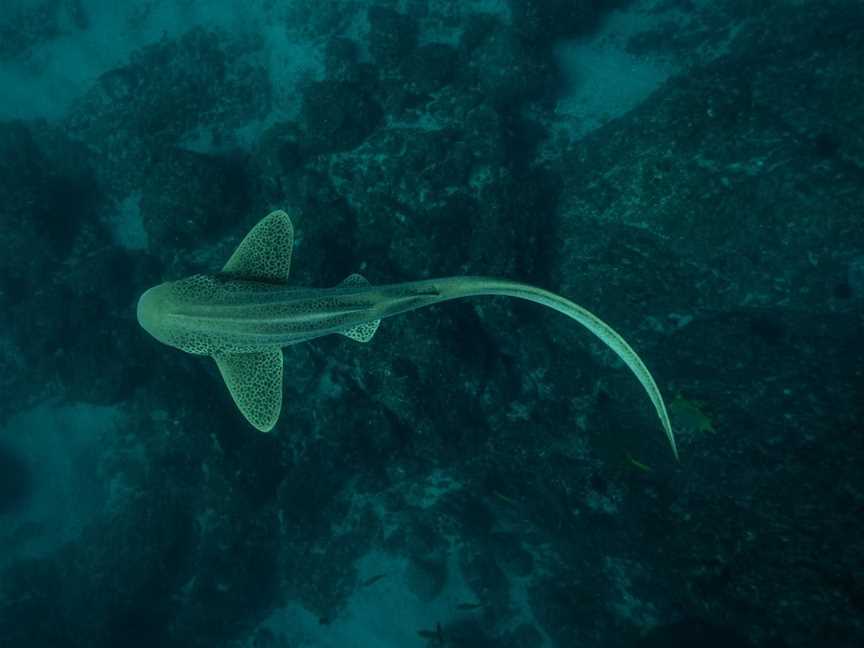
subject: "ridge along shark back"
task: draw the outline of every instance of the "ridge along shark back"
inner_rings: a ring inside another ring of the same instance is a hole
[[[464,276],[373,286],[360,274],[352,274],[335,287],[320,289],[289,286],[288,281],[294,237],[291,220],[284,211],[274,211],[259,222],[246,236],[219,273],[194,275],[184,279],[163,283],[146,291],[139,299],[136,316],[141,326],[159,341],[189,353],[213,357],[235,403],[248,422],[263,433],[272,430],[280,416],[282,400],[283,347],[337,332],[364,344],[373,337],[382,319],[448,300],[483,295],[515,297],[544,305],[572,318],[602,340],[632,371],[652,401],[676,460],[678,454],[666,407],[653,377],[635,351],[617,332],[590,312],[559,295],[525,284],[487,277]]]

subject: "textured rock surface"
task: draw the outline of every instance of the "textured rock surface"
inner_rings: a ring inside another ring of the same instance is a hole
[[[0,307],[8,319],[0,345],[0,417],[6,422],[46,398],[117,406],[121,423],[98,434],[100,453],[80,458],[99,482],[96,511],[74,538],[48,554],[26,555],[26,548],[52,532],[19,516],[39,486],[39,471],[0,436],[0,645],[282,646],[317,637],[336,642],[367,601],[417,601],[417,627],[392,627],[391,645],[570,646],[748,645],[760,648],[860,645],[864,638],[864,534],[862,285],[864,178],[864,12],[859,2],[575,2],[417,2],[338,3],[318,11],[299,1],[277,26],[313,42],[323,74],[302,79],[289,103],[274,89],[266,39],[200,26],[141,48],[128,61],[98,77],[62,120],[0,122]],[[273,435],[255,434],[237,415],[212,362],[163,349],[136,329],[136,295],[162,279],[219,268],[251,224],[273,206],[292,212],[298,236],[291,273],[299,285],[332,285],[357,270],[376,283],[462,273],[514,277],[561,292],[613,324],[643,355],[668,399],[683,458],[675,465],[640,388],[598,343],[557,315],[521,303],[494,299],[455,303],[384,322],[370,345],[334,336],[286,350],[285,412]],[[629,55],[674,61],[676,71],[642,103],[576,140],[566,136],[557,104],[564,84],[555,39],[597,35],[615,7],[635,11],[647,24],[618,46]],[[76,31],[74,3],[45,3],[16,22],[21,36],[0,46],[0,59],[19,59],[44,41]],[[143,245],[118,236],[115,217],[121,211],[136,222]],[[394,561],[367,570],[364,561],[380,554]]]

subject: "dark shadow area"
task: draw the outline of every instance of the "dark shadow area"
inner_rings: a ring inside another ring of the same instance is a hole
[[[0,514],[7,514],[12,512],[24,503],[32,493],[33,487],[33,478],[31,470],[23,460],[4,444],[0,443]]]
[[[728,627],[716,626],[697,619],[689,619],[677,623],[659,627],[652,630],[636,643],[636,648],[656,648],[674,646],[681,648],[727,648],[733,646],[740,648],[753,648],[753,644],[740,635],[736,630]]]

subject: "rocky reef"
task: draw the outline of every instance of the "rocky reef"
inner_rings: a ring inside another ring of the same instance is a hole
[[[134,3],[123,25],[137,35],[163,25],[162,35],[132,44],[42,113],[35,111],[41,86],[22,91],[21,76],[105,28],[94,3],[55,0],[12,4],[0,17],[0,84],[18,83],[0,120],[0,306],[6,322],[0,341],[0,646],[449,646],[513,648],[542,646],[857,646],[864,642],[864,347],[861,343],[864,306],[864,8],[857,0],[574,1],[544,0],[287,3],[283,11],[250,1],[266,22],[241,24],[231,11],[180,18],[158,3]],[[373,284],[456,274],[500,275],[549,288],[591,309],[619,330],[645,358],[667,399],[682,453],[676,464],[639,386],[600,345],[562,318],[529,305],[496,299],[449,304],[386,321],[369,345],[334,336],[286,349],[284,417],[272,435],[257,434],[237,415],[212,362],[158,346],[134,322],[137,295],[160,280],[219,269],[249,227],[273,207],[291,212],[297,234],[292,273],[298,285],[331,285],[360,270]]]

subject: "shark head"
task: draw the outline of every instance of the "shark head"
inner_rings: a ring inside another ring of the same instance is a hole
[[[168,292],[168,284],[162,284],[149,289],[144,292],[138,300],[137,309],[137,319],[140,326],[151,335],[161,342],[167,343],[165,337],[162,324],[163,320],[163,314],[166,310]]]
[[[217,276],[198,274],[178,280],[166,282],[149,289],[142,294],[137,304],[137,318],[141,327],[159,342],[190,353],[202,355],[212,355],[225,349],[220,345],[220,337],[217,331],[208,331],[195,322],[195,314],[201,315],[209,303],[219,295],[221,281]]]

